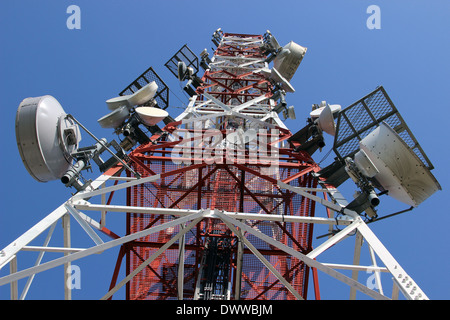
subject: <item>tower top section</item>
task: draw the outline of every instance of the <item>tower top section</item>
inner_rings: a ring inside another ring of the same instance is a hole
[[[182,120],[186,124],[194,119],[198,121],[208,120],[204,125],[206,129],[215,122],[228,122],[228,127],[261,128],[279,128],[288,132],[288,130],[279,116],[281,112],[285,118],[295,119],[294,106],[288,107],[285,94],[296,91],[287,79],[292,79],[307,49],[293,42],[283,47],[279,46],[277,40],[269,31],[264,35],[225,33],[219,28],[213,33],[212,42],[217,46],[211,59],[206,48],[200,55],[201,59],[200,63],[187,45],[183,46],[165,65],[181,82],[186,82],[184,89],[190,96],[190,103],[184,112],[176,118],[176,122],[167,126],[179,126]],[[205,71],[201,79],[197,74],[199,70],[199,64]]]

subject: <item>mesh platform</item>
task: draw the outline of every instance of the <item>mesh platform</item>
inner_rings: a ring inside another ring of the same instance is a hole
[[[359,149],[359,142],[377,127],[381,122],[385,122],[400,135],[410,149],[412,149],[426,167],[431,170],[434,168],[432,164],[408,127],[397,109],[387,94],[384,88],[380,86],[375,90],[366,96],[351,105],[339,113],[334,144],[334,152],[342,159],[353,156]]]
[[[199,63],[198,58],[187,45],[184,45],[172,58],[167,61],[165,65],[174,76],[178,78],[178,62],[182,61],[185,63],[187,68],[192,68],[195,75],[199,70]]]
[[[168,87],[162,79],[161,79],[151,66],[141,75],[119,94],[121,96],[126,95],[130,95],[134,93],[146,85],[154,81],[157,83],[158,89],[156,93],[154,98],[157,102],[158,106],[162,109],[166,109],[169,105],[169,91]]]

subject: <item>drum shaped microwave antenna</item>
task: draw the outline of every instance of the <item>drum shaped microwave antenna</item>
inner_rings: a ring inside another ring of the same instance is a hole
[[[303,47],[292,41],[289,44],[285,45],[279,54],[275,57],[274,61],[274,66],[278,71],[287,81],[291,81],[300,64],[302,61],[307,50],[307,48]]]
[[[58,101],[52,96],[47,95],[42,97],[28,98],[22,101],[17,111],[15,125],[17,143],[20,155],[27,170],[33,178],[40,182],[46,182],[60,179],[66,172],[71,167],[73,159],[71,154],[78,149],[78,145],[81,139],[81,135],[78,125],[69,118]]]
[[[370,161],[372,167],[367,171],[375,173],[372,178],[392,197],[402,202],[411,206],[416,207],[434,193],[441,188],[438,182],[432,174],[423,164],[419,158],[408,146],[395,131],[384,122],[380,124],[381,125],[360,141],[360,151],[356,154],[363,152]],[[355,161],[357,166],[359,166],[358,158],[355,154]]]
[[[353,171],[352,178],[358,176],[364,180],[368,179],[373,187],[400,201],[413,207],[417,206],[438,190],[441,190],[441,186],[431,172],[434,167],[382,86],[372,92],[343,110],[338,115],[333,149],[342,164],[346,163],[349,172],[349,163],[354,163],[358,172]]]

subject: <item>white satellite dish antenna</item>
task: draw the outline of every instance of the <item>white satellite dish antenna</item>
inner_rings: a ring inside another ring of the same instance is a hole
[[[290,82],[283,77],[278,70],[275,67],[271,69],[270,79],[273,79],[275,82],[280,83],[281,83],[282,89],[283,89],[287,92],[291,92],[291,93],[295,92],[295,91],[294,87],[290,84]]]
[[[278,56],[274,60],[274,67],[278,70],[281,75],[289,81],[292,79],[306,52],[307,48],[301,46],[292,41],[290,43],[283,47],[282,52],[285,52]]]
[[[336,131],[336,125],[334,119],[334,114],[339,112],[341,109],[341,105],[329,105],[324,101],[322,101],[321,106],[310,113],[311,118],[316,121],[320,129],[325,132],[333,136],[335,135]]]
[[[138,107],[137,109],[136,107],[136,112],[143,123],[148,126],[153,126],[160,122],[161,121],[169,115],[167,111],[158,108],[152,107]]]
[[[296,92],[294,88],[287,79],[284,78],[276,68],[268,69],[270,68],[263,68],[253,72],[256,74],[260,74],[266,78],[278,84],[281,84],[281,88],[287,92],[292,92],[290,93]]]
[[[130,95],[126,95],[113,98],[106,101],[107,106],[111,110],[115,110],[123,106],[125,106],[130,109],[135,106],[142,105],[150,101],[157,94],[158,86],[155,81],[149,83],[134,93]]]
[[[78,149],[78,145],[81,140],[81,136],[79,128],[72,120],[66,117],[66,114],[58,101],[52,96],[47,95],[42,97],[32,98],[28,98],[22,101],[17,111],[15,124],[16,128],[16,138],[20,155],[25,166],[28,171],[33,178],[40,182],[46,182],[60,179],[71,166],[73,159],[71,154]]]
[[[136,92],[132,94],[128,100],[131,106],[135,106],[142,105],[150,101],[155,95],[158,89],[158,87],[155,81],[149,83],[140,89]]]
[[[117,128],[122,125],[125,120],[130,116],[130,113],[127,106],[123,106],[116,109],[107,115],[104,116],[98,120],[98,122],[102,128]]]
[[[126,96],[121,96],[110,99],[106,101],[106,102],[108,109],[113,110],[114,110],[123,106],[130,107],[128,102],[129,96],[125,95]]]
[[[434,176],[413,151],[408,146],[403,140],[390,126],[383,122],[381,125],[360,141],[360,148],[373,164],[372,168],[366,164],[366,171],[370,171],[374,173],[373,178],[380,184],[383,189],[388,191],[388,195],[406,204],[416,207],[434,193],[441,188]],[[355,156],[355,162],[359,162],[361,167],[360,161]]]

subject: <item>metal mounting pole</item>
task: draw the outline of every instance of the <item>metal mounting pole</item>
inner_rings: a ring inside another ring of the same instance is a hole
[[[235,291],[234,296],[235,300],[240,300],[241,296],[242,276],[242,268],[243,258],[244,248],[244,244],[242,240],[242,234],[240,230],[237,230],[238,241],[237,248],[236,264],[235,285]]]
[[[10,285],[10,290],[11,300],[18,300],[18,285],[17,281],[13,281]],[[10,262],[10,273],[13,274],[17,272],[17,256],[15,256]]]
[[[356,232],[355,243],[355,248],[354,252],[353,265],[359,265],[362,245],[364,240],[360,232]],[[356,298],[356,289],[353,287],[351,287],[350,292],[350,300],[355,300]],[[352,279],[356,281],[358,280],[359,271],[353,269],[352,274]]]
[[[110,150],[102,139],[99,139],[93,134],[77,120],[76,120],[74,116],[68,113],[66,117],[71,119],[75,122],[85,131],[98,143],[107,151],[118,161],[128,170],[132,173],[135,177],[140,178],[140,174],[136,172],[130,167],[112,151]]]
[[[177,288],[177,292],[178,300],[183,300],[184,296],[184,273],[185,251],[185,234],[180,238],[179,243],[179,254],[178,259]],[[180,227],[182,230],[186,227],[183,223]]]
[[[68,262],[64,264],[64,288],[65,300],[71,300],[72,298],[71,281],[71,262]],[[63,237],[64,247],[66,248],[70,248],[71,246],[70,227],[70,214],[66,213],[62,218],[63,230]],[[70,254],[69,252],[65,252],[63,256],[66,256]]]

